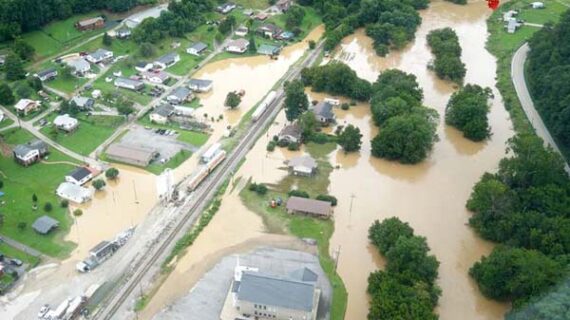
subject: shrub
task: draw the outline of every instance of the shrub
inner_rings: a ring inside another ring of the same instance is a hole
[[[53,207],[53,206],[50,202],[46,202],[44,206],[44,211],[48,212],[52,211]]]
[[[260,195],[264,195],[266,194],[268,190],[267,186],[261,183],[259,184],[255,183],[251,183],[248,188],[251,191],[255,192]]]
[[[300,147],[298,143],[289,143],[288,147],[286,148],[291,151],[295,151],[299,150]]]
[[[337,204],[337,198],[331,195],[327,195],[321,194],[316,197],[316,200],[326,201],[331,203],[332,206],[336,206]]]
[[[274,141],[270,141],[267,146],[266,149],[267,151],[272,152],[275,150],[276,144]]]
[[[292,190],[287,194],[291,197],[293,196],[305,198],[310,198],[309,194],[305,191],[299,190]]]
[[[27,225],[27,223],[25,222],[20,222],[17,224],[17,228],[21,231],[24,231],[26,229]]]
[[[4,184],[2,180],[0,180],[0,189],[4,187],[3,186]]]
[[[69,204],[69,201],[64,199],[64,201],[63,199],[60,203],[60,206],[63,208],[68,208]]]
[[[348,103],[342,103],[341,105],[341,109],[344,110],[349,110],[350,106]]]
[[[277,144],[278,146],[284,148],[282,147],[287,147],[289,144],[290,143],[286,140],[281,140],[277,142]]]
[[[81,216],[83,213],[84,212],[80,209],[77,209],[73,211],[73,215],[77,217]]]

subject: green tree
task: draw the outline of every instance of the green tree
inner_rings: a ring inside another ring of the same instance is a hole
[[[37,77],[33,76],[27,78],[27,82],[30,87],[37,92],[43,89],[43,84],[41,80]]]
[[[62,67],[60,72],[59,73],[62,79],[67,80],[72,80],[73,78],[73,71],[71,67],[67,65],[63,67]]]
[[[61,208],[68,208],[69,204],[69,201],[65,199],[61,200],[60,204]]]
[[[334,95],[343,95],[355,100],[364,101],[370,100],[371,90],[371,84],[367,81],[358,77],[355,71],[345,64],[339,62],[335,62],[324,65],[308,68],[304,68],[301,73],[302,80],[305,86],[312,86],[312,89],[317,92],[327,92]]]
[[[475,141],[480,141],[488,138],[491,134],[487,116],[489,109],[488,100],[491,95],[491,91],[488,87],[484,89],[477,85],[468,84],[452,95],[447,105],[445,119],[447,124],[451,125],[462,131],[464,136],[469,139]]]
[[[113,39],[109,35],[106,31],[103,35],[102,40],[102,44],[107,47],[110,47],[112,44]]]
[[[17,55],[23,60],[31,60],[33,57],[35,53],[35,49],[29,44],[20,38],[19,38],[14,41],[14,42],[12,46],[12,49],[16,55]]]
[[[148,42],[145,42],[141,44],[139,50],[142,57],[146,57],[146,58],[154,56],[156,52],[156,49],[153,44]]]
[[[483,257],[481,261],[476,263],[470,270],[470,274],[477,282],[480,289],[484,295],[495,300],[506,301],[525,301],[531,296],[540,294],[555,284],[560,279],[563,274],[562,266],[559,263],[537,251],[500,246],[495,248],[489,257]]]
[[[10,54],[6,57],[4,67],[6,75],[6,80],[10,81],[14,81],[24,79],[26,72],[24,69],[23,64],[21,60],[16,54]]]
[[[249,45],[248,49],[250,53],[256,53],[257,51],[257,47],[254,34],[253,33],[250,37],[249,41]]]
[[[313,40],[309,40],[309,48],[310,50],[314,50],[316,47],[316,42]]]
[[[237,22],[236,18],[232,15],[229,16],[228,16],[219,24],[218,28],[219,32],[223,35],[226,35],[230,33],[235,26]]]
[[[34,91],[28,84],[27,82],[19,82],[15,84],[15,90],[14,90],[16,94],[19,98],[30,98]]]
[[[461,49],[458,38],[454,30],[450,28],[443,28],[430,31],[427,37],[428,43],[435,56],[435,60],[433,66],[439,78],[456,82],[461,83],[466,73],[465,64],[460,61]]]
[[[228,107],[232,109],[236,108],[241,102],[241,98],[236,92],[232,91],[233,92],[229,92],[226,97],[225,104]]]
[[[302,24],[303,19],[305,15],[305,11],[302,7],[293,5],[295,6],[290,7],[288,11],[285,14],[285,16],[286,28],[291,29],[298,27]]]
[[[118,178],[119,174],[119,170],[113,167],[106,170],[105,175],[107,179],[114,180]]]
[[[390,261],[387,265],[387,271],[402,274],[406,277],[413,279],[417,276],[417,280],[423,281],[427,283],[433,283],[437,277],[439,263],[434,256],[428,255],[429,248],[424,237],[413,236],[411,237],[399,237],[394,245],[386,253],[386,258]]]
[[[103,189],[106,185],[105,181],[102,179],[98,179],[94,181],[93,180],[92,186],[98,191]]]
[[[423,161],[428,155],[437,139],[436,132],[436,124],[434,120],[434,116],[426,116],[419,113],[415,113],[408,116],[398,116],[390,118],[385,124],[381,131],[372,141],[372,156],[384,158],[391,160],[396,160],[405,164],[414,164]]]
[[[82,216],[83,212],[81,209],[76,209],[73,211],[73,215],[76,217]]]
[[[27,223],[25,222],[20,222],[17,224],[17,228],[18,228],[20,232],[22,232],[26,229],[27,225]]]
[[[368,237],[371,243],[376,246],[381,254],[386,254],[395,244],[400,237],[412,237],[414,234],[413,230],[408,223],[403,222],[396,217],[384,219],[381,223],[377,219],[369,229]]]
[[[10,87],[5,83],[1,83],[3,84],[0,84],[0,104],[4,105],[5,106],[11,105],[15,103],[15,98]]]
[[[51,212],[53,208],[53,206],[50,202],[46,202],[44,205],[44,211],[47,212]]]
[[[304,91],[304,87],[303,83],[299,80],[294,80],[286,84],[285,89],[286,98],[285,99],[284,106],[287,120],[292,121],[296,120],[301,114],[308,110],[309,104],[308,98]]]
[[[319,124],[316,119],[314,113],[310,112],[305,112],[300,115],[299,120],[299,125],[301,129],[303,138],[309,138],[315,131],[318,128]]]
[[[359,128],[354,126],[350,124],[342,130],[342,131],[338,136],[338,142],[345,152],[350,152],[359,151],[361,147],[362,141],[362,135]]]
[[[32,196],[32,201],[33,203],[37,203],[38,202],[38,198],[36,194],[34,193]]]

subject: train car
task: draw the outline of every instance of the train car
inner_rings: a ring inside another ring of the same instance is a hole
[[[216,154],[206,166],[208,167],[208,172],[210,173],[224,160],[226,156],[226,153],[223,149]]]
[[[257,121],[275,99],[277,94],[276,91],[271,91],[259,105],[252,115],[252,119],[254,122]]]
[[[187,186],[187,190],[190,192],[194,191],[204,179],[208,176],[209,172],[208,167],[204,165],[205,166],[200,166],[196,173],[191,177],[189,182]]]
[[[220,143],[216,143],[212,145],[202,154],[201,158],[201,162],[206,164],[207,163],[211,161],[214,157],[221,149],[221,145]]]

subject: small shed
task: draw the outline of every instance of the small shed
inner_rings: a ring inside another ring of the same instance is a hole
[[[287,212],[291,214],[299,213],[313,216],[325,219],[329,219],[333,212],[331,203],[326,201],[316,200],[299,197],[293,197],[289,198],[286,205]]]
[[[287,162],[290,171],[293,175],[302,176],[312,176],[316,172],[317,166],[317,162],[312,157],[308,155],[303,155],[305,156],[301,156],[293,158]]]
[[[56,220],[46,215],[45,215],[41,217],[35,220],[35,221],[32,225],[32,227],[37,233],[42,234],[48,234],[50,231],[59,226],[59,222]]]
[[[258,49],[257,51],[259,54],[266,55],[278,55],[281,49],[280,47],[266,44],[262,44]]]

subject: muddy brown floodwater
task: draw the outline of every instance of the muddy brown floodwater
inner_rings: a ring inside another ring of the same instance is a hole
[[[330,156],[331,164],[341,166],[331,174],[330,192],[340,200],[335,213],[335,232],[331,241],[331,250],[340,251],[338,272],[343,279],[349,294],[346,319],[365,319],[368,311],[367,278],[370,272],[382,267],[383,260],[369,244],[366,232],[374,220],[395,216],[409,223],[418,235],[425,236],[433,253],[441,263],[439,270],[439,283],[443,293],[437,310],[441,319],[500,319],[509,306],[484,299],[468,275],[468,270],[474,262],[490,252],[492,245],[481,240],[467,225],[470,213],[464,208],[472,187],[486,170],[494,170],[504,153],[506,139],[513,135],[509,117],[503,106],[500,94],[495,88],[496,60],[484,49],[487,36],[486,20],[490,13],[483,0],[462,6],[440,1],[432,1],[430,8],[421,12],[423,21],[416,35],[416,40],[400,52],[393,52],[384,59],[375,55],[371,41],[362,30],[344,40],[336,57],[351,66],[361,77],[373,82],[381,71],[390,68],[397,68],[416,75],[424,93],[424,104],[437,110],[441,117],[438,132],[439,138],[429,159],[418,165],[407,166],[370,157],[370,141],[378,131],[371,120],[368,106],[357,106],[346,112],[337,111],[339,124],[348,123],[355,124],[363,131],[364,141],[361,153],[348,155],[337,151]],[[450,27],[457,31],[463,52],[462,59],[467,67],[466,83],[474,83],[492,88],[495,95],[489,116],[493,135],[486,143],[473,143],[463,138],[461,134],[443,123],[444,110],[451,93],[455,90],[450,83],[439,80],[426,67],[432,56],[426,44],[426,35],[431,29]]]

